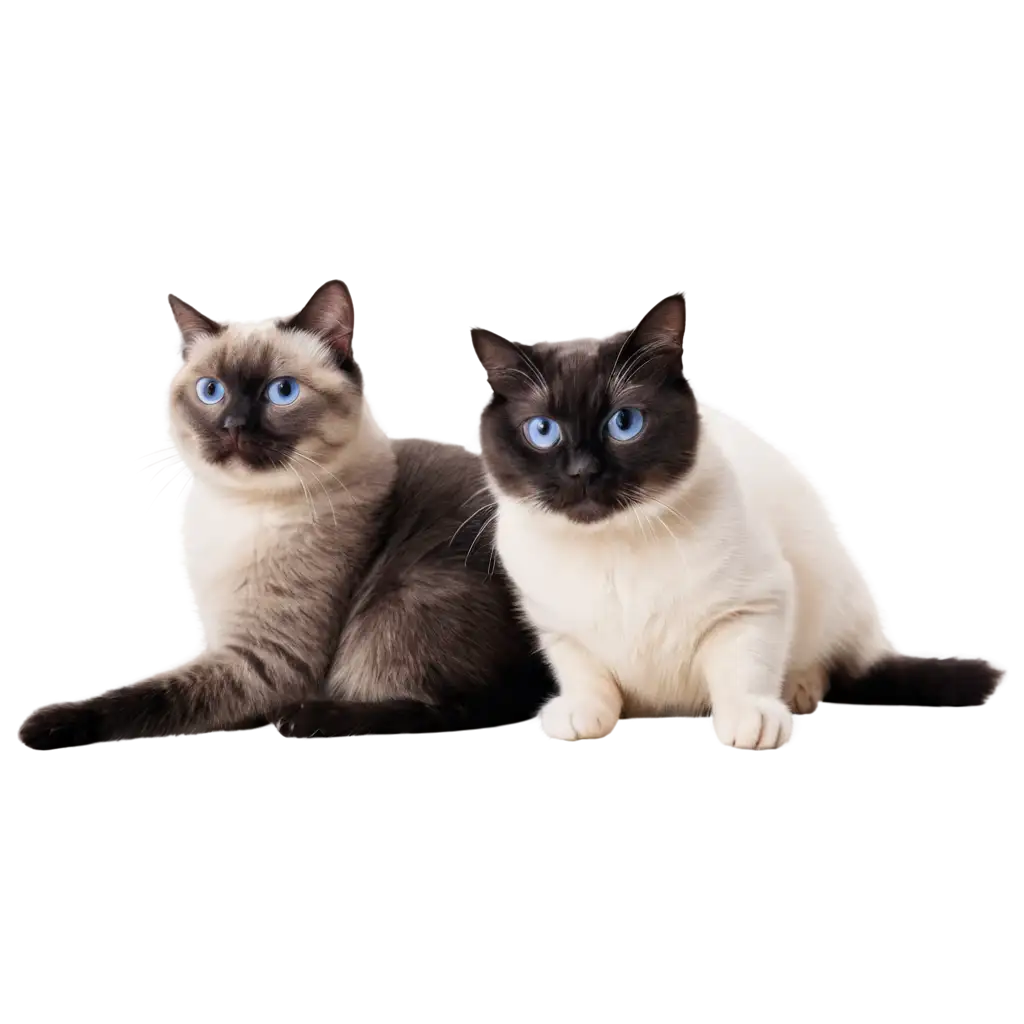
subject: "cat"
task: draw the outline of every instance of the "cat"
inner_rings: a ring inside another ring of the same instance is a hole
[[[698,403],[683,372],[684,297],[674,294],[656,305],[633,330],[604,339],[526,346],[476,328],[472,340],[493,392],[480,423],[484,462],[498,507],[496,548],[555,673],[560,692],[540,712],[544,731],[558,739],[601,738],[624,716],[711,714],[718,738],[735,748],[778,748],[790,738],[793,712],[811,713],[820,700],[851,703],[979,705],[994,691],[1001,674],[983,661],[910,658],[896,654],[883,633],[868,587],[842,545],[816,493],[783,456],[739,423]]]
[[[416,440],[390,441],[373,420],[352,348],[353,308],[347,286],[335,280],[320,287],[299,314],[290,318],[247,325],[218,323],[172,295],[168,298],[181,333],[183,364],[172,383],[170,406],[173,440],[195,479],[185,515],[186,564],[206,635],[206,652],[184,666],[92,699],[38,709],[23,725],[19,736],[30,747],[48,749],[112,740],[246,727],[274,721],[288,737],[438,731],[501,725],[531,718],[553,691],[553,680],[531,632],[521,621],[500,564],[493,557],[486,487],[479,458],[458,447]]]

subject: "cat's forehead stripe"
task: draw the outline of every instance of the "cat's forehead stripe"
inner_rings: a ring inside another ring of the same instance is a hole
[[[233,349],[222,350],[218,355],[218,376],[224,378],[231,374],[244,380],[264,378],[276,372],[282,364],[280,357],[268,343],[262,342]]]

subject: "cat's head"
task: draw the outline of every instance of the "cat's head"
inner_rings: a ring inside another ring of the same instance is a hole
[[[501,493],[581,524],[598,523],[658,498],[686,475],[694,463],[699,429],[698,407],[682,369],[682,344],[685,325],[684,296],[675,294],[656,305],[634,330],[607,339],[532,345],[514,343],[481,328],[473,331],[474,348],[487,373],[494,396],[482,415],[481,446],[488,473]]]
[[[253,324],[218,323],[171,294],[168,298],[182,337],[183,364],[171,385],[171,416],[174,439],[188,464],[199,474],[231,485],[266,487],[295,484],[295,467],[328,462],[357,435],[362,411],[362,379],[352,355],[353,309],[349,291],[341,281],[331,281],[319,288],[300,313],[290,317]]]

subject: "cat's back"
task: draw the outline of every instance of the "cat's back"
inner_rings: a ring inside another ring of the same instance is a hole
[[[392,554],[403,549],[406,558],[421,558],[427,550],[446,562],[457,559],[466,567],[486,571],[490,561],[492,530],[490,522],[493,502],[488,494],[480,457],[457,445],[414,439],[394,441],[397,470],[391,496],[387,528],[387,546]]]
[[[784,548],[790,548],[794,538],[809,530],[826,532],[831,529],[824,507],[814,488],[788,457],[740,421],[716,409],[701,404],[700,409],[702,429],[707,439],[724,459],[737,483],[753,521],[770,527]]]
[[[439,504],[443,510],[452,502],[460,501],[483,485],[483,470],[480,457],[457,445],[417,439],[405,439],[392,442],[397,462],[397,473],[394,489],[401,501],[413,505]]]
[[[866,584],[841,541],[824,504],[814,488],[789,459],[743,424],[719,411],[701,407],[701,419],[710,439],[727,461],[739,485],[748,513],[748,529],[755,532],[767,528],[793,573],[799,612],[792,656],[797,662],[813,660],[814,652],[827,648],[855,622],[874,617],[873,605]]]
[[[719,410],[701,403],[700,410],[702,431],[725,457],[745,492],[759,498],[778,495],[780,487],[790,487],[796,490],[809,489],[809,485],[789,459],[762,437],[737,419]]]

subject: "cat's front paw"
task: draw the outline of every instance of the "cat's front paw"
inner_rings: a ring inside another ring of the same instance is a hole
[[[307,739],[314,734],[310,729],[309,716],[303,703],[296,703],[284,709],[273,724],[273,730],[283,739]]]
[[[23,743],[33,749],[44,750],[91,744],[99,740],[99,717],[95,710],[86,704],[67,703],[48,706],[35,711],[24,723],[19,731],[19,737]]]
[[[331,700],[303,700],[284,709],[274,724],[274,730],[281,739],[336,739],[351,733],[351,723],[345,712],[345,708]]]
[[[713,709],[713,721],[716,733],[724,744],[743,749],[774,749],[789,741],[792,729],[792,714],[782,701],[776,698],[751,696],[744,698],[716,704]]]
[[[566,740],[598,738],[605,736],[613,729],[618,717],[616,712],[596,701],[590,701],[577,697],[555,696],[541,710],[540,716],[543,729],[551,737]]]

